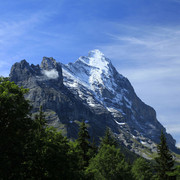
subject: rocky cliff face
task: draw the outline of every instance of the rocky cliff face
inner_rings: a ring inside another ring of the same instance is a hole
[[[63,131],[64,134],[72,138],[76,138],[78,128],[77,121],[85,120],[89,125],[90,135],[95,137],[96,139],[104,133],[106,127],[110,127],[113,132],[119,140],[123,144],[133,151],[146,157],[152,152],[156,151],[156,143],[158,143],[161,130],[165,132],[165,128],[160,124],[156,118],[156,114],[155,110],[141,101],[136,94],[128,79],[119,74],[109,60],[98,49],[90,52],[87,57],[81,57],[74,63],[70,63],[67,65],[61,64],[57,62],[52,58],[44,57],[40,66],[30,65],[24,60],[19,63],[15,63],[12,67],[10,75],[10,79],[20,85],[30,89],[30,91],[27,97],[33,104],[33,112],[37,112],[40,105],[42,105],[47,116],[49,124]],[[175,142],[171,135],[166,134],[167,140],[170,148],[174,151],[176,151]]]

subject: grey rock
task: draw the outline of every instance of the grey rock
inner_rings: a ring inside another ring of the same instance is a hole
[[[43,106],[49,125],[52,125],[60,130],[71,139],[76,138],[78,130],[78,121],[85,120],[89,125],[90,135],[97,140],[104,135],[105,127],[109,127],[115,135],[119,141],[133,151],[147,158],[149,156],[148,152],[152,153],[156,151],[156,144],[159,143],[159,138],[162,130],[165,132],[168,144],[172,151],[177,152],[177,148],[175,146],[175,141],[170,134],[166,134],[166,129],[157,121],[155,109],[147,105],[138,98],[132,86],[126,77],[119,74],[109,59],[107,59],[98,49],[90,52],[87,57],[84,56],[79,58],[75,63],[71,63],[67,65],[61,64],[52,58],[44,57],[40,66],[30,65],[24,60],[19,63],[15,63],[11,68],[10,79],[19,85],[29,89],[30,90],[26,97],[26,98],[30,100],[33,106],[32,112],[36,113],[41,105]]]

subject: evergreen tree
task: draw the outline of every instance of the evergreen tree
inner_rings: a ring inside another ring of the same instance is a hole
[[[175,180],[180,180],[180,165],[178,165],[174,168],[176,169],[172,172],[169,172],[167,173],[170,178],[168,179]]]
[[[57,180],[72,179],[71,174],[72,173],[69,164],[71,160],[69,157],[68,150],[69,152],[69,146],[67,138],[62,136],[62,134],[52,127],[48,127],[50,128],[46,128],[46,138],[44,144],[44,152],[43,154],[44,164],[41,164],[44,166],[45,172],[45,178],[41,178],[44,179],[50,179]]]
[[[55,128],[47,126],[44,114],[42,111],[42,107],[40,107],[39,113],[35,116],[34,123],[34,128],[32,132],[32,139],[29,141],[32,142],[28,144],[27,149],[26,156],[25,167],[27,171],[25,175],[24,174],[24,179],[52,179],[56,180],[63,179],[72,179],[68,177],[71,175],[70,174],[69,162],[70,160],[68,155],[69,147],[68,143],[67,138],[63,137],[61,133],[56,130]]]
[[[106,128],[105,134],[103,138],[101,138],[100,146],[107,145],[113,146],[111,145],[117,146],[118,145],[117,142],[114,137],[110,129],[111,128]]]
[[[70,147],[68,152],[69,164],[70,173],[69,174],[69,179],[72,180],[72,179],[75,180],[79,180],[84,178],[84,167],[82,165],[82,158],[79,153],[79,148],[78,150],[77,146],[78,148],[77,141],[73,142],[74,141],[69,141],[69,147]]]
[[[98,152],[98,148],[94,139],[93,137],[93,140],[90,144],[90,148],[88,153],[90,158],[94,157],[97,153]]]
[[[150,180],[152,177],[152,170],[150,166],[150,163],[146,161],[146,160],[142,158],[139,158],[135,160],[132,167],[132,174],[135,180]]]
[[[77,141],[77,149],[79,153],[80,162],[80,166],[82,169],[88,166],[89,159],[90,159],[89,155],[88,151],[89,152],[91,146],[89,141],[90,137],[85,123],[84,121],[80,123],[80,125]]]
[[[90,163],[85,172],[86,173],[86,177],[90,179],[101,180],[118,180],[116,179],[127,180],[132,179],[131,176],[130,168],[127,162],[125,162],[124,156],[120,153],[120,149],[117,149],[113,144],[112,146],[108,145],[103,145],[100,149],[98,153],[95,157],[90,160]]]
[[[107,128],[104,136],[101,140],[100,147],[98,152],[97,155],[90,160],[90,163],[85,172],[86,176],[89,179],[102,180],[110,180],[108,179],[114,180],[118,179],[127,180],[131,179],[131,176],[130,167],[127,162],[126,162],[124,157],[121,153],[119,148],[117,148],[117,144],[118,145],[109,128]]]
[[[168,175],[168,172],[172,172],[174,171],[173,166],[174,168],[174,161],[167,144],[166,142],[166,138],[163,132],[164,131],[161,131],[160,142],[157,147],[158,151],[157,150],[158,154],[158,157],[156,158],[155,159],[157,166],[156,164],[157,175],[158,179],[161,180],[166,180],[170,179]]]
[[[38,135],[39,135],[45,132],[45,128],[47,127],[47,122],[45,118],[45,116],[43,112],[43,108],[41,105],[38,113],[38,114],[35,115],[35,119],[34,120],[35,124],[34,122],[35,128],[35,130],[38,131]]]
[[[30,116],[30,112],[31,108],[28,101],[23,97],[29,90],[17,86],[14,82],[10,82],[7,78],[0,78],[0,174],[2,179],[20,179],[23,174],[23,169],[22,169],[25,158],[24,154],[26,145],[28,142],[29,136],[32,129],[32,122]]]
[[[27,179],[31,177],[33,177],[37,179],[40,178],[41,180],[44,176],[45,177],[46,172],[45,167],[45,160],[46,144],[45,144],[48,137],[47,136],[46,129],[44,129],[48,126],[46,126],[46,122],[44,114],[42,110],[42,106],[41,105],[38,114],[36,114],[34,119],[33,122],[33,127],[32,134],[30,137],[29,142],[30,142],[27,147],[26,155],[26,159],[25,168],[28,169],[27,174],[26,172],[27,177],[26,177]]]

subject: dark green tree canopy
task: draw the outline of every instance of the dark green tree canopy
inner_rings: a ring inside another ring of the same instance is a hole
[[[153,176],[149,163],[141,158],[137,159],[132,166],[125,160],[124,155],[127,149],[121,147],[121,149],[109,128],[107,128],[104,136],[101,140],[99,147],[97,149],[95,141],[91,144],[87,126],[84,121],[80,125],[77,141],[70,141],[54,128],[47,125],[45,117],[41,106],[39,112],[33,119],[30,113],[31,107],[28,101],[23,97],[29,90],[17,86],[14,82],[10,82],[7,78],[0,78],[0,180],[23,179],[50,179],[57,180],[61,179],[74,180],[84,179],[109,180],[115,180],[119,179],[126,180],[149,180],[153,178],[160,180],[171,180],[179,177],[180,167],[178,166],[174,171],[174,161],[170,151],[169,151],[164,133],[161,133],[160,142],[157,148],[158,150],[158,157],[155,159],[156,163],[156,168],[153,172],[157,176]]]
[[[131,179],[132,176],[131,175],[130,168],[127,162],[125,162],[124,157],[121,153],[119,148],[118,150],[113,144],[113,146],[107,145],[103,145],[100,149],[98,153],[95,157],[90,160],[90,163],[86,170],[86,174],[89,179],[102,180],[110,180],[108,179],[115,180],[120,179],[124,180],[128,179],[127,180]]]
[[[17,126],[17,123],[13,123],[18,121],[19,126],[25,122],[23,121],[28,121],[31,108],[28,101],[26,100],[25,100],[24,96],[28,91],[28,89],[25,89],[21,87],[19,87],[13,82],[8,81],[8,79],[6,78],[0,78],[0,115],[1,113],[0,120],[1,125],[0,128],[4,131],[12,127],[16,124]]]
[[[174,170],[174,163],[173,156],[172,156],[170,151],[166,142],[166,138],[163,132],[164,131],[161,131],[160,142],[157,147],[158,156],[159,157],[155,158],[156,164],[157,175],[160,180],[165,180],[169,178],[167,174],[169,172],[175,171]]]
[[[116,140],[111,131],[110,128],[106,128],[105,134],[103,138],[101,138],[100,146],[107,145],[113,146],[111,145],[117,146],[118,145]]]
[[[151,179],[153,174],[152,172],[152,168],[150,167],[150,163],[146,161],[146,160],[142,158],[138,158],[138,160],[137,158],[133,164],[131,172],[132,170],[132,174],[135,180],[149,180]]]
[[[1,158],[0,167],[0,174],[5,177],[7,176],[13,178],[17,179],[19,174],[21,174],[20,170],[21,165],[23,162],[25,157],[24,156],[25,146],[28,142],[30,133],[32,129],[32,125],[33,123],[30,117],[30,110],[31,108],[28,101],[23,97],[29,90],[17,86],[14,82],[10,82],[7,78],[0,78],[0,160]]]
[[[80,124],[78,135],[77,142],[77,149],[79,152],[80,157],[82,160],[81,159],[82,164],[81,162],[82,167],[86,167],[88,165],[89,157],[90,159],[89,154],[90,153],[88,153],[90,149],[91,145],[89,140],[90,138],[87,128],[87,127],[84,121],[83,120]]]

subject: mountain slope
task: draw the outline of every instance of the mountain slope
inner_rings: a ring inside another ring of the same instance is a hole
[[[154,109],[141,101],[137,96],[133,88],[127,78],[118,73],[112,64],[110,60],[105,57],[99,50],[92,50],[87,57],[83,56],[78,59],[75,63],[70,63],[67,65],[61,64],[57,62],[52,58],[44,57],[40,66],[29,65],[25,60],[13,65],[10,75],[10,79],[18,84],[30,89],[30,93],[26,96],[33,104],[33,112],[37,111],[40,105],[42,105],[48,117],[50,124],[62,130],[69,137],[76,138],[77,132],[77,121],[85,120],[89,125],[90,135],[95,137],[97,139],[102,136],[106,128],[109,126],[119,141],[133,151],[146,157],[149,155],[147,152],[151,153],[156,151],[156,143],[158,143],[162,129],[165,133],[165,128],[160,124],[156,118],[156,113]],[[171,135],[166,133],[167,141],[171,150],[176,151],[175,142]]]

